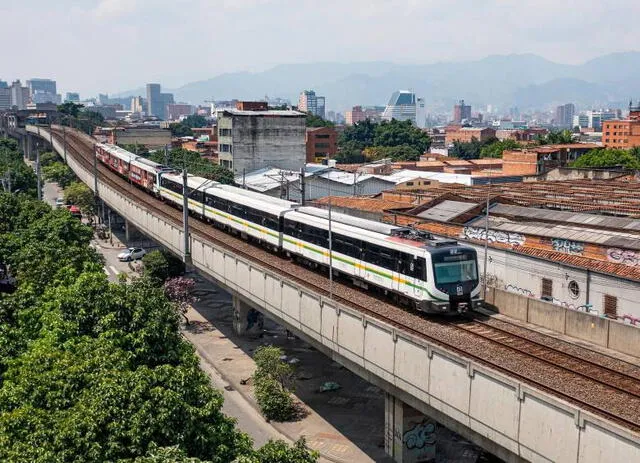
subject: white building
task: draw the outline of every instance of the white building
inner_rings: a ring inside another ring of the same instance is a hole
[[[406,90],[400,90],[393,93],[382,115],[382,119],[389,121],[393,119],[400,121],[410,120],[416,126],[416,97],[413,92]]]

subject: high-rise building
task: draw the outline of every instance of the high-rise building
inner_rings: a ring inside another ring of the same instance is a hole
[[[7,86],[1,86],[0,84],[0,110],[3,110],[10,109],[11,105],[11,91],[9,87]]]
[[[56,81],[49,79],[34,78],[26,81],[29,91],[31,102],[36,103],[55,103],[57,104],[61,102],[61,97],[57,94]]]
[[[416,119],[416,123],[417,127],[422,128],[426,128],[426,106],[424,98],[417,98]]]
[[[144,112],[145,104],[144,99],[140,96],[136,96],[138,97],[132,97],[131,102],[131,107],[130,109],[132,113],[140,114]]]
[[[382,115],[382,119],[389,121],[393,119],[401,121],[410,120],[415,126],[416,122],[416,98],[413,92],[405,90],[400,90],[393,93]]]
[[[350,111],[346,111],[345,113],[346,125],[353,125],[366,119],[366,115],[361,106],[354,106]]]
[[[79,103],[80,99],[79,94],[75,92],[67,92],[65,98],[65,102],[68,102]]]
[[[467,121],[471,119],[471,105],[465,105],[464,100],[460,100],[458,104],[454,105],[453,116],[453,124],[461,124],[463,121],[467,120]]]
[[[28,87],[23,87],[19,79],[12,83],[10,89],[11,107],[15,106],[19,110],[27,109],[26,108],[30,101],[30,92]]]
[[[194,107],[191,105],[183,103],[176,104],[168,104],[166,107],[166,120],[179,120],[181,116],[188,116],[194,114]]]
[[[325,117],[325,97],[316,95],[315,91],[311,90],[306,90],[300,93],[298,104],[298,110],[302,112],[309,113],[324,119]]]
[[[305,135],[306,131],[305,114],[301,112],[288,110],[269,110],[245,111],[229,108],[217,110],[218,144],[218,163],[232,170],[238,175],[262,168],[273,167],[297,171],[304,166],[306,155]]]
[[[8,88],[8,83],[6,81],[0,80],[0,89],[5,88],[5,89]]]
[[[572,126],[575,112],[575,106],[571,103],[570,103],[556,107],[555,123],[558,127],[569,128]]]
[[[174,103],[173,94],[167,93],[161,93],[161,84],[151,83],[146,85],[147,97],[147,116],[154,116],[160,119],[167,119],[166,106]]]

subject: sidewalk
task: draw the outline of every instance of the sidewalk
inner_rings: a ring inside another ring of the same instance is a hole
[[[269,422],[275,431],[294,441],[304,435],[308,445],[321,453],[323,461],[353,462],[390,461],[384,452],[384,400],[382,392],[357,377],[299,340],[287,339],[283,329],[265,319],[265,334],[262,339],[236,336],[233,332],[231,302],[228,294],[211,290],[211,284],[196,276],[198,283],[200,302],[186,314],[191,323],[183,328],[183,334],[195,347],[202,360],[216,370],[231,387],[239,392],[254,408],[258,409],[250,379],[255,368],[251,353],[262,344],[274,344],[282,348],[289,357],[299,359],[296,365],[299,379],[296,384],[297,399],[301,402],[308,415],[299,421],[283,423]],[[338,391],[319,393],[317,388],[325,381],[337,381],[343,388]]]

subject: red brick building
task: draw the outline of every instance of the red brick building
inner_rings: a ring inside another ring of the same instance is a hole
[[[496,137],[496,130],[492,128],[481,128],[463,127],[452,125],[446,128],[445,144],[448,146],[453,144],[454,140],[465,144],[475,139],[482,142]]]
[[[568,164],[587,152],[600,147],[599,145],[585,143],[583,144],[547,145],[538,147],[514,150],[505,150],[502,155],[504,175],[535,175],[540,174],[557,167],[566,167]]]
[[[637,107],[630,106],[630,111],[629,118],[625,120],[613,120],[603,121],[602,134],[602,141],[604,145],[609,148],[624,149],[629,149],[636,146],[640,146],[640,101]]]
[[[307,128],[305,137],[306,149],[306,162],[321,162],[326,159],[331,159],[337,154],[337,131],[332,127],[318,127],[316,128]]]
[[[268,110],[268,102],[243,101],[236,101],[236,109],[242,111],[264,111]]]

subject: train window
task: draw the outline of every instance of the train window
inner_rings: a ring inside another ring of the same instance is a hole
[[[293,237],[297,237],[297,223],[289,220],[285,220],[284,227],[284,233],[288,235]]]
[[[391,270],[395,271],[396,267],[395,251],[382,246],[380,246],[370,243],[365,243],[365,247],[364,260],[375,265]]]

